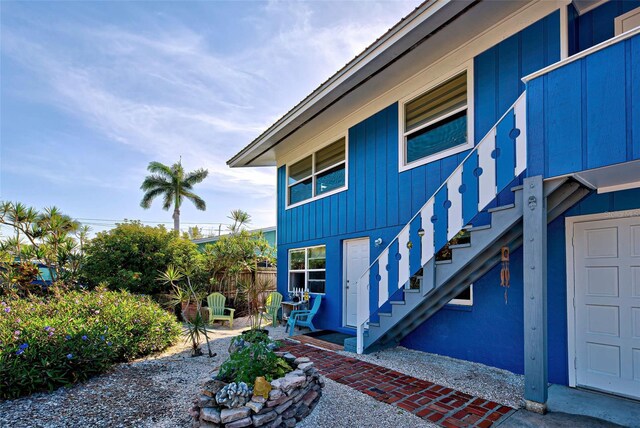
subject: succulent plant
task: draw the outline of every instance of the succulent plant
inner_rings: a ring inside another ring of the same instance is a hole
[[[244,382],[237,383],[233,382],[224,387],[215,394],[216,401],[219,405],[224,406],[230,409],[239,407],[245,405],[249,400],[252,395],[252,389]]]

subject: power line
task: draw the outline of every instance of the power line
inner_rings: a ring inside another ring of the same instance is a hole
[[[120,223],[126,221],[137,221],[143,223],[166,224],[173,224],[173,221],[155,221],[132,219],[108,219],[86,218],[74,218],[77,220],[83,222],[107,222],[110,224]],[[230,223],[218,222],[185,222],[181,221],[180,224],[199,225],[220,225],[227,226],[231,225]]]

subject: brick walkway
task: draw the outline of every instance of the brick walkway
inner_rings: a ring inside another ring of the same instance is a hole
[[[329,379],[348,386],[372,397],[379,401],[397,406],[431,422],[447,428],[464,427],[476,427],[485,428],[491,426],[502,417],[514,411],[514,409],[436,384],[400,373],[390,369],[315,347],[290,342],[286,342],[282,350],[290,352],[297,356],[305,356],[310,358],[321,373]]]

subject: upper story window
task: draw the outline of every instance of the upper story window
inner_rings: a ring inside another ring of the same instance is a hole
[[[412,167],[440,159],[467,149],[472,146],[469,130],[469,95],[468,70],[462,72],[430,89],[426,92],[404,103],[403,108],[403,151],[404,167]]]
[[[346,188],[346,138],[342,137],[338,140],[297,162],[288,166],[287,182],[288,190],[288,206],[331,194]]]

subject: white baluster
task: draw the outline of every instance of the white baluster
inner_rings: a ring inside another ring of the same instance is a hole
[[[406,226],[400,233],[398,237],[399,247],[398,253],[402,256],[398,263],[398,280],[397,289],[401,288],[409,279],[410,276],[409,249],[407,246],[410,238],[409,234],[410,230],[410,226]]]
[[[527,140],[526,135],[527,131],[526,122],[526,92],[521,95],[521,96],[516,103],[514,108],[515,118],[515,127],[521,132],[516,139],[515,147],[516,153],[516,157],[515,176],[517,176],[526,169],[527,159]]]
[[[462,168],[457,168],[447,182],[448,192],[448,200],[452,203],[448,211],[448,226],[447,239],[450,240],[463,228],[462,207],[462,196],[459,191],[459,189],[462,184]]]
[[[431,222],[431,218],[434,212],[433,207],[434,202],[432,197],[425,205],[420,212],[422,224],[422,229],[425,231],[421,241],[422,254],[421,255],[421,264],[424,266],[433,256],[435,251],[434,246],[434,238],[433,223]]]
[[[379,290],[378,303],[378,308],[382,306],[388,299],[389,296],[388,291],[388,272],[386,267],[389,262],[389,250],[387,247],[381,254],[379,259],[378,268],[380,278],[378,290]]]
[[[495,142],[496,130],[495,126],[479,144],[478,150],[478,164],[481,169],[482,167],[482,174],[479,178],[479,197],[478,210],[481,211],[496,197],[496,174],[495,159],[493,159],[491,155],[495,148]]]

